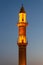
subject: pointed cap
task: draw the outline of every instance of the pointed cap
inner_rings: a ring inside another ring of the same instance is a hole
[[[25,11],[23,5],[22,6],[19,13],[25,13]]]

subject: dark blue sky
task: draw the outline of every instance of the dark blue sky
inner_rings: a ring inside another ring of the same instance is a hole
[[[16,25],[16,24],[18,21],[18,14],[20,10],[22,3],[24,6],[25,10],[27,14],[27,20],[29,24],[29,26],[27,28],[27,37],[28,41],[27,52],[27,57],[28,61],[35,58],[38,59],[36,58],[41,58],[42,61],[43,57],[42,59],[43,55],[43,0],[0,0],[0,59],[1,57],[0,61],[2,58],[2,62],[4,62],[4,58],[7,62],[9,59],[9,62],[13,62],[16,63],[16,62],[18,59],[17,60],[18,52],[17,40],[18,34],[18,29]]]

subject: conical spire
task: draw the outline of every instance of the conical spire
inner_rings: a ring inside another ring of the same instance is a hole
[[[25,11],[23,5],[22,6],[19,13],[25,13]]]

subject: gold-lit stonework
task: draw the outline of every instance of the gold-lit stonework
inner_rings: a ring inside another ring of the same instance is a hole
[[[26,20],[26,13],[19,13],[19,22],[24,22],[25,24]]]

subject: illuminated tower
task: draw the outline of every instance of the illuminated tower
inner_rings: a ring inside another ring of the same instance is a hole
[[[18,59],[19,63],[18,65],[26,65],[26,48],[27,44],[26,31],[26,27],[28,24],[26,18],[26,13],[23,6],[22,6],[19,13],[19,17],[17,25],[18,27],[18,38],[17,42],[19,50],[19,61]]]

